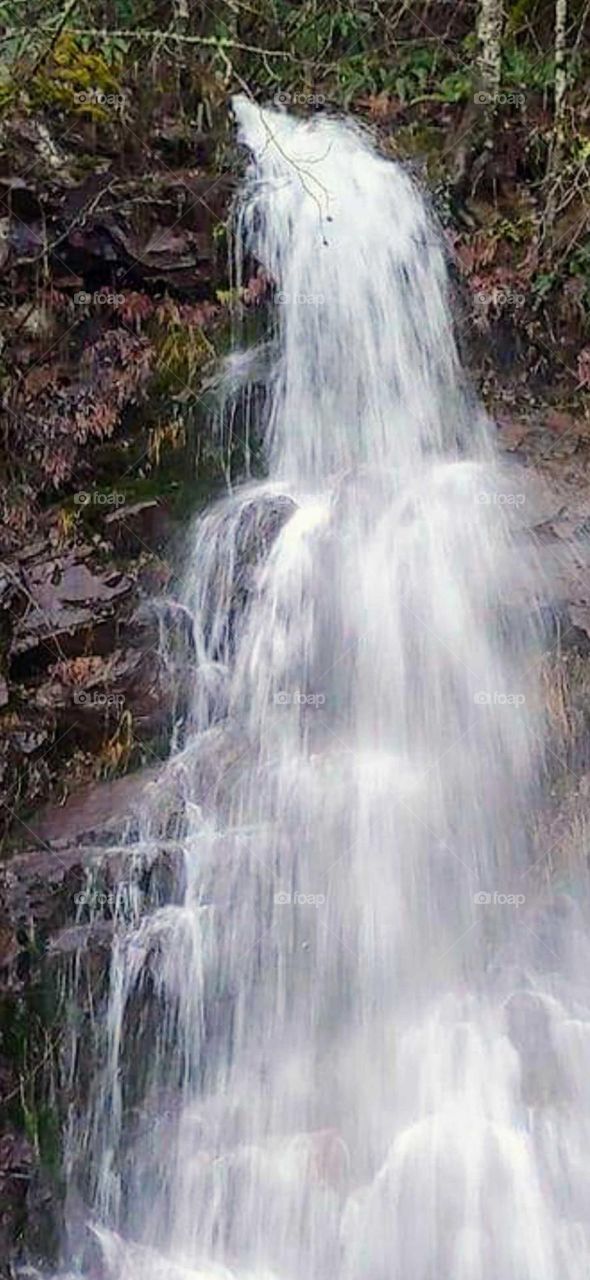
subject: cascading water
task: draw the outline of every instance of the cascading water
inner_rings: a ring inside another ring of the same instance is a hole
[[[571,974],[588,971],[588,944],[574,916],[531,900],[529,817],[540,775],[536,689],[540,633],[534,607],[536,565],[518,526],[522,493],[494,459],[487,423],[462,385],[449,317],[444,256],[437,231],[409,177],[349,124],[323,117],[307,122],[236,100],[240,138],[251,154],[237,215],[237,249],[259,261],[277,289],[264,410],[269,480],[248,483],[198,521],[184,601],[195,616],[197,663],[191,740],[167,768],[186,795],[183,897],[121,926],[113,952],[104,1060],[91,1090],[90,1114],[71,1121],[69,1183],[79,1182],[91,1207],[95,1272],[72,1245],[71,1267],[116,1280],[177,1280],[216,1275],[297,1280],[587,1280],[590,1268],[590,1097],[588,992]],[[201,764],[231,725],[233,748],[203,787]]]

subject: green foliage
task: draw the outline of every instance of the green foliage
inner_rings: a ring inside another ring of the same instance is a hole
[[[535,296],[535,305],[540,306],[549,296],[555,287],[558,281],[558,273],[553,271],[539,273],[532,282],[532,289]]]
[[[456,103],[469,100],[472,97],[474,85],[473,77],[469,71],[465,69],[452,72],[444,78],[441,83],[441,87],[440,100],[449,103]]]
[[[449,54],[437,42],[425,46],[419,45],[412,48],[396,60],[396,66],[394,72],[382,74],[380,87],[396,97],[405,105],[409,106],[422,101],[434,101],[454,103],[468,100],[473,94],[473,79],[468,66],[457,68]]]
[[[581,245],[575,249],[570,259],[570,274],[583,277],[587,282],[588,287],[590,290],[590,239],[588,239]]]
[[[569,253],[565,261],[560,264],[558,268],[540,273],[535,277],[532,287],[537,308],[545,303],[548,299],[563,283],[564,276],[584,280],[584,289],[580,300],[586,313],[586,323],[590,318],[590,239],[586,239]]]
[[[586,312],[586,322],[590,321],[590,238],[587,238],[584,242],[575,248],[571,254],[568,261],[569,274],[574,277],[581,278],[584,282],[584,289],[582,301]]]
[[[439,53],[436,47],[419,47],[414,49],[406,56],[401,59],[391,83],[391,88],[399,98],[402,103],[409,104],[416,98],[427,95],[437,69],[439,59]]]
[[[555,72],[555,66],[554,59],[552,54],[540,57],[523,46],[506,46],[503,51],[503,61],[502,82],[505,87],[540,91],[544,91],[553,87]]]
[[[191,390],[204,365],[215,359],[215,351],[202,329],[198,327],[191,327],[179,320],[168,324],[165,329],[156,339],[157,362],[155,375],[151,385],[152,394],[155,390],[160,394],[167,392],[173,396],[182,396]]]
[[[348,107],[356,96],[375,94],[381,90],[382,80],[379,67],[362,52],[352,57],[344,58],[338,62],[336,77],[336,95],[344,107]]]
[[[328,50],[331,57],[336,53],[344,59],[351,56],[354,50],[371,48],[372,28],[371,15],[357,6],[345,3],[318,5],[315,0],[307,0],[303,5],[295,6],[283,2],[277,5],[278,27],[286,33],[285,45],[291,49],[296,57],[313,60],[323,57]]]
[[[96,36],[76,34],[76,44],[81,52],[90,53],[100,47],[100,53],[106,62],[121,67],[132,49],[133,40],[105,32],[98,43]]]
[[[355,98],[386,92],[407,108],[427,100],[456,106],[472,99],[478,43],[474,26],[476,5],[457,2],[440,7],[418,0],[414,6],[384,5],[377,0],[259,0],[255,5],[246,0],[221,0],[216,6],[197,0],[189,6],[188,18],[180,22],[173,0],[115,0],[92,0],[74,7],[58,43],[73,42],[80,56],[99,57],[108,67],[116,67],[151,48],[144,36],[154,32],[153,51],[157,56],[174,54],[178,68],[199,62],[225,85],[235,75],[268,95],[282,90],[304,95],[306,88],[325,91],[327,99],[348,108]],[[508,16],[502,82],[504,87],[546,94],[554,85],[552,6],[517,0]],[[10,67],[42,56],[60,32],[64,13],[63,0],[0,0],[0,26],[14,33],[0,45],[0,66]],[[39,88],[39,100],[67,107],[70,86],[62,71],[52,77],[46,67]],[[582,73],[582,44],[569,56],[568,71],[572,84]],[[169,39],[178,34],[211,42],[206,49]],[[94,33],[76,35],[76,28],[94,27]],[[267,57],[267,51],[285,53],[285,58]],[[0,100],[7,94],[0,75]],[[254,48],[237,50],[235,45],[250,45]]]
[[[532,215],[522,215],[514,219],[506,218],[499,218],[495,221],[493,230],[494,238],[498,241],[508,242],[512,244],[526,246],[530,243],[535,231],[535,224]]]

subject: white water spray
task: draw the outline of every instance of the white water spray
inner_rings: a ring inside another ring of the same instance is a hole
[[[94,1090],[90,1120],[73,1127],[72,1169],[85,1168],[101,1274],[112,1280],[272,1280],[587,1280],[590,1268],[590,1025],[586,991],[570,986],[573,963],[588,963],[588,947],[573,918],[530,909],[528,818],[539,782],[533,552],[513,545],[525,494],[495,462],[487,425],[462,385],[449,315],[444,257],[439,235],[410,179],[350,125],[324,117],[303,121],[238,100],[239,136],[251,155],[237,216],[238,252],[260,262],[277,289],[263,425],[271,475],[224,500],[198,522],[185,593],[198,633],[193,739],[168,770],[187,779],[183,901],[153,911],[120,936],[113,955],[107,1053]],[[232,726],[236,746],[205,791],[195,783],[198,762],[220,723]],[[526,610],[515,588],[528,586]]]

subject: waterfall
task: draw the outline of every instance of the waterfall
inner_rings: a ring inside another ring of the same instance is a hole
[[[84,1113],[71,1117],[68,1180],[82,1188],[93,1245],[71,1233],[70,1274],[125,1280],[331,1280],[586,1280],[590,1270],[590,1021],[587,985],[589,947],[572,901],[558,907],[536,896],[529,820],[542,783],[540,568],[526,527],[528,498],[521,474],[496,459],[491,428],[461,374],[450,315],[444,244],[435,221],[410,177],[351,123],[322,116],[306,121],[237,98],[234,105],[240,139],[249,157],[235,218],[238,284],[252,260],[262,266],[274,294],[269,331],[253,359],[264,394],[248,393],[269,466],[266,479],[248,481],[197,520],[187,561],[184,602],[194,617],[197,653],[189,739],[169,763],[161,788],[183,781],[182,892],[119,926],[112,957],[104,1049]],[[237,366],[247,376],[248,354],[237,351],[227,372],[233,411]]]

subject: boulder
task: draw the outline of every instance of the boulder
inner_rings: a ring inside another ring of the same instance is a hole
[[[22,611],[15,624],[9,649],[10,672],[14,678],[46,668],[51,660],[93,652],[103,653],[114,647],[116,613],[123,603],[131,600],[134,587],[133,579],[112,565],[102,566],[90,559],[92,549],[83,547],[60,555],[47,554],[21,565],[21,591]]]
[[[31,695],[35,709],[51,715],[58,735],[68,733],[70,744],[77,743],[87,749],[98,750],[109,735],[115,732],[124,715],[131,718],[134,735],[140,740],[151,738],[171,729],[180,684],[178,674],[157,649],[128,649],[116,649],[107,656],[94,655],[64,660],[50,669],[48,676]]]
[[[36,1161],[33,1149],[28,1139],[11,1127],[7,1127],[0,1135],[0,1276],[9,1280],[13,1273],[9,1266],[9,1256],[13,1242],[22,1230],[28,1217],[28,1194]]]
[[[137,554],[142,547],[154,551],[165,545],[172,532],[172,523],[168,512],[162,501],[154,499],[123,505],[108,514],[105,519],[105,533],[117,549]]]

